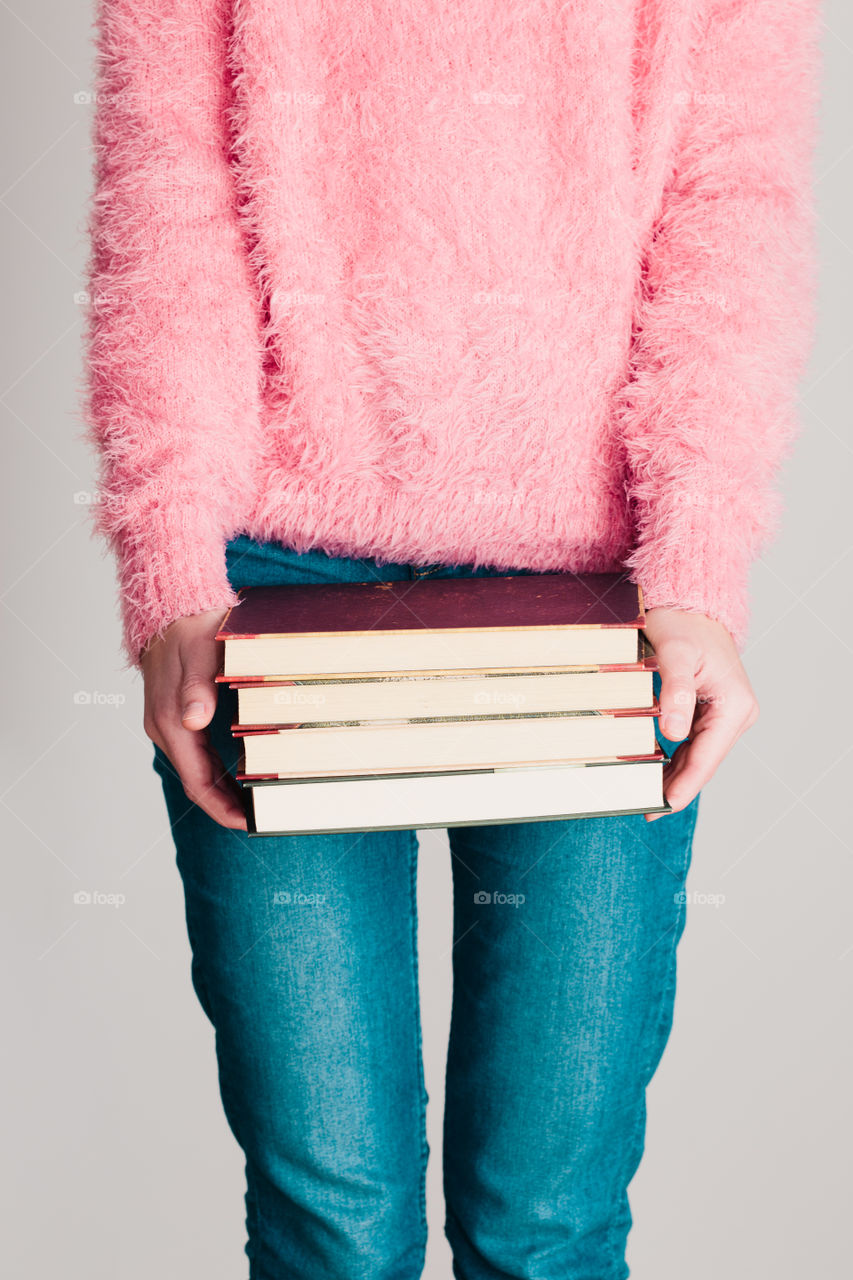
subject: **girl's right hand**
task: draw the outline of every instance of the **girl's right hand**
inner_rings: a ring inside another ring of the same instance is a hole
[[[217,688],[214,678],[221,665],[222,644],[214,638],[228,610],[215,610],[177,620],[168,627],[162,637],[152,641],[141,657],[145,696],[144,729],[149,738],[165,752],[178,774],[188,798],[224,827],[246,831],[247,825],[239,788],[211,746],[207,729],[217,706]]]

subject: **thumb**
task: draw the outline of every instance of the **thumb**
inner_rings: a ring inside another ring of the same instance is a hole
[[[181,720],[184,727],[191,730],[199,730],[204,728],[211,722],[217,703],[217,692],[215,683],[210,677],[200,674],[189,674],[184,677],[180,690]]]
[[[692,724],[696,702],[696,691],[694,666],[689,655],[679,649],[674,651],[663,645],[658,652],[658,664],[661,681],[660,704],[660,727],[663,734],[669,741],[680,741],[688,736]]]
[[[216,643],[215,634],[223,614],[212,612],[182,620],[179,651],[182,674],[179,697],[182,727],[195,731],[205,729],[212,719],[218,703],[218,690],[214,678],[220,667],[221,644]]]

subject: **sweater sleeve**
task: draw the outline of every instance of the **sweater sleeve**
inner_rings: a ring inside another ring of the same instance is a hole
[[[692,81],[668,108],[677,114],[673,163],[646,255],[633,336],[630,376],[619,398],[636,543],[626,564],[643,588],[647,607],[664,606],[702,612],[724,623],[741,649],[745,642],[749,616],[747,596],[749,566],[776,531],[781,506],[774,479],[797,431],[797,387],[811,344],[815,284],[811,171],[815,116],[819,5],[813,0],[711,0],[691,50]]]
[[[227,2],[219,0],[100,0],[97,11],[93,197],[90,209],[85,404],[86,428],[100,455],[101,471],[95,526],[117,555],[126,653],[135,665],[146,642],[178,618],[235,602],[226,574],[225,542],[237,528],[249,485],[253,443],[259,429],[262,360],[261,315],[242,235],[228,155]]]

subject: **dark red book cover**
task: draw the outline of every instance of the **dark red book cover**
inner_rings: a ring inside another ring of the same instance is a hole
[[[445,630],[574,627],[597,628],[623,627],[638,628],[644,624],[641,590],[624,574],[582,574],[554,573],[471,578],[423,578],[415,580],[336,584],[302,584],[248,587],[240,591],[240,603],[229,610],[216,639],[269,636]]]

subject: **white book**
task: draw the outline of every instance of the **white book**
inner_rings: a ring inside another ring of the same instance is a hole
[[[528,670],[598,664],[630,663],[636,660],[638,644],[636,629],[620,628],[517,627],[512,629],[446,630],[439,632],[380,632],[282,636],[228,637],[225,648],[224,673],[229,678],[263,677],[271,673],[289,676],[349,673],[417,672],[489,669]]]
[[[288,728],[267,733],[247,733],[243,738],[245,776],[287,778],[370,773],[502,767],[654,755],[656,751],[655,722],[651,714],[617,715],[589,712],[567,715],[427,721],[375,722],[360,725]]]
[[[251,799],[250,828],[254,834],[297,834],[458,826],[665,811],[662,787],[662,760],[608,764],[580,764],[483,771],[247,784]]]
[[[443,717],[528,715],[542,713],[649,708],[654,704],[652,670],[647,670],[546,672],[533,675],[504,674],[490,675],[457,673],[453,675],[364,679],[306,680],[284,684],[270,683],[237,688],[239,726],[268,726],[356,720],[409,719]]]

